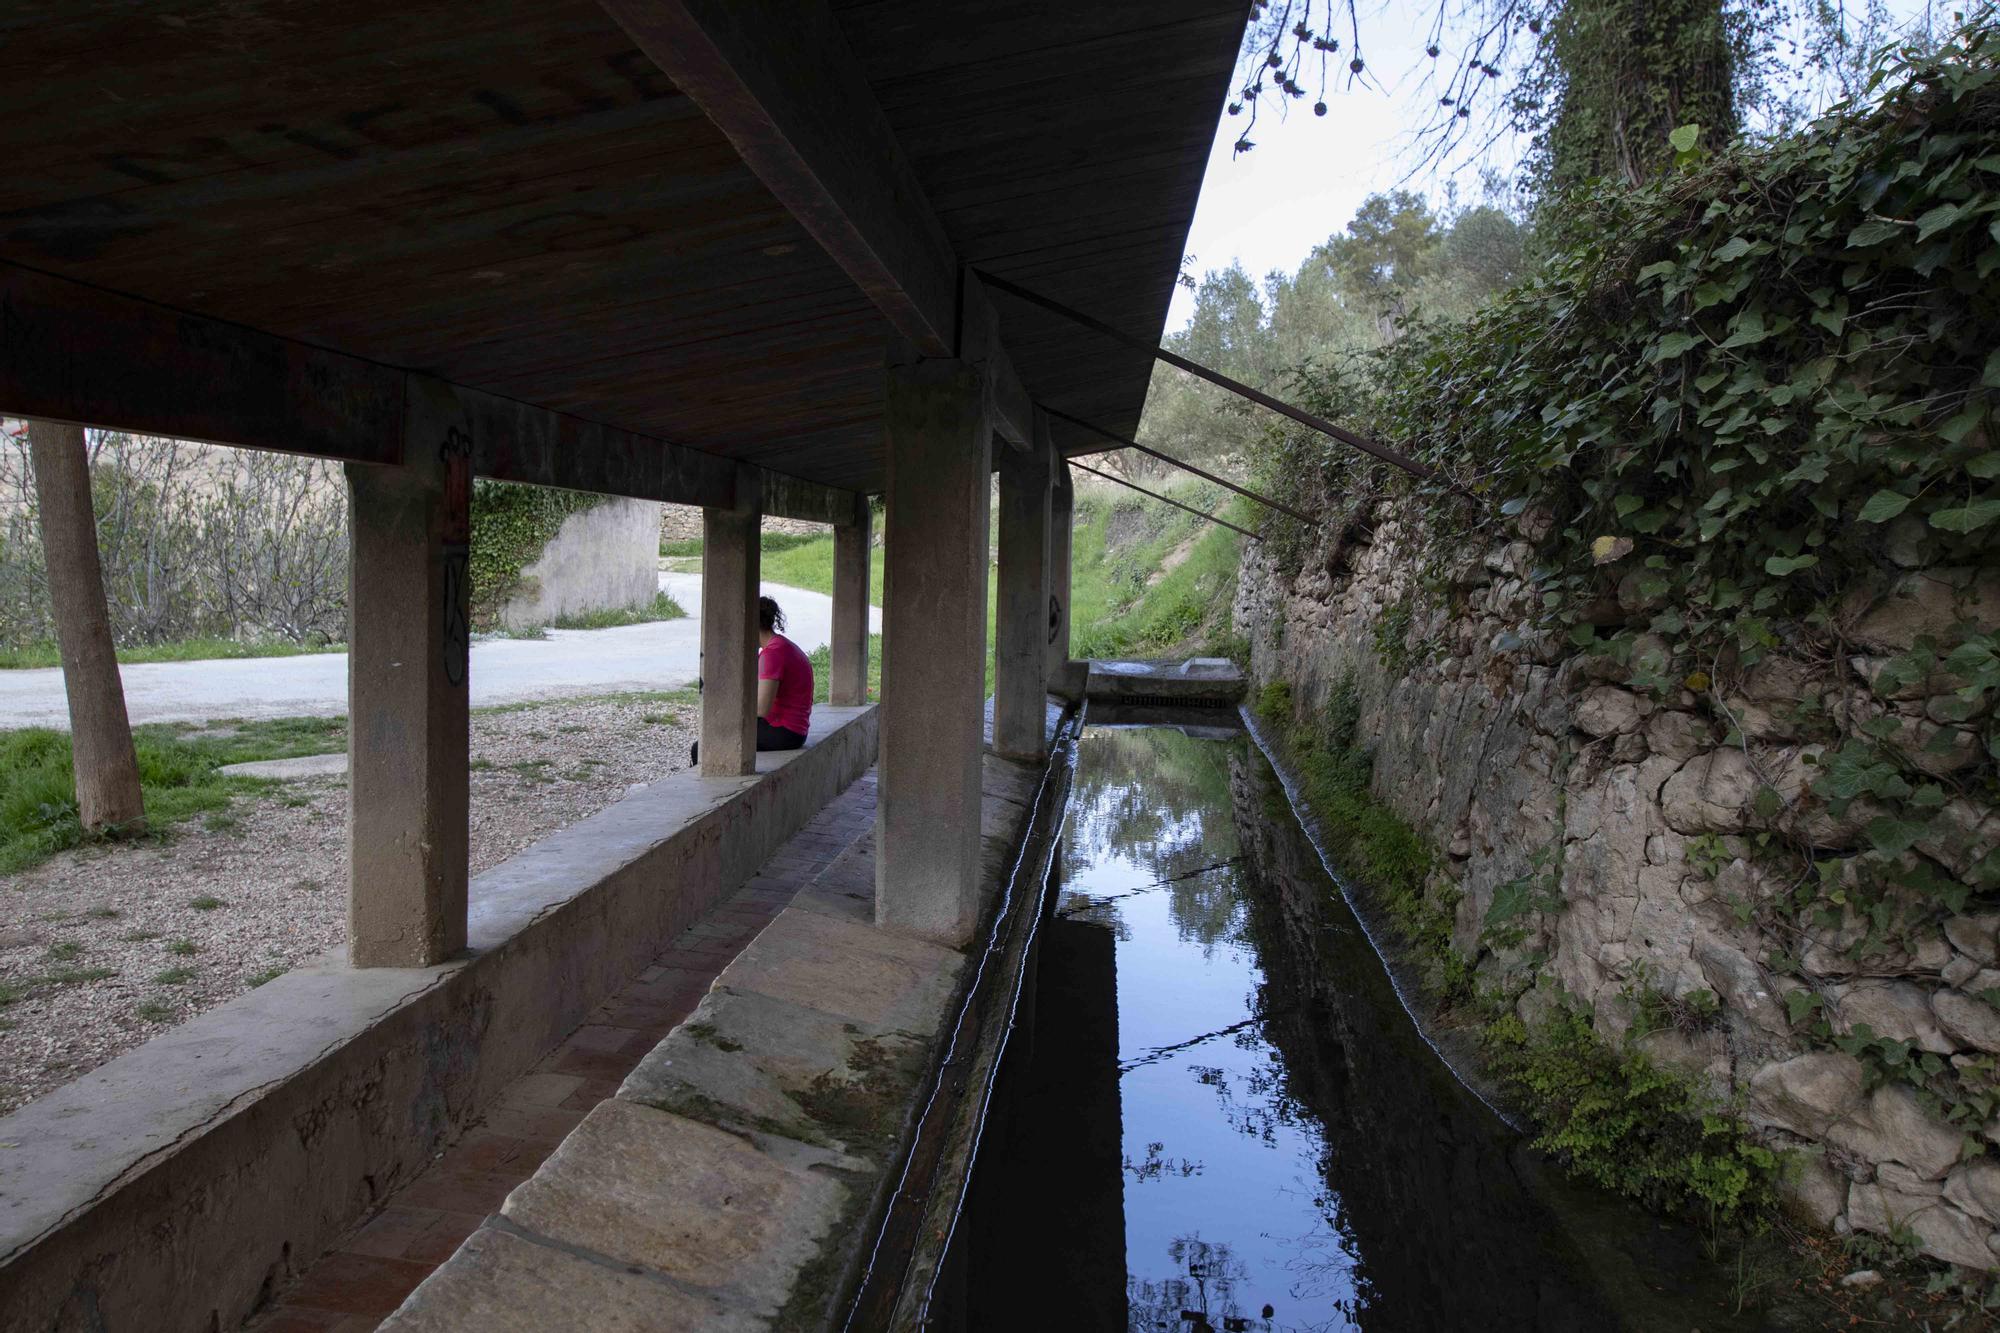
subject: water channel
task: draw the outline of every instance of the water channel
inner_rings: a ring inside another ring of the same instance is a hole
[[[1163,1330],[1749,1329],[1763,1323],[1734,1313],[1728,1288],[1689,1232],[1562,1179],[1456,1077],[1425,1040],[1259,749],[1224,713],[1197,727],[1087,725],[1081,736],[1053,906],[974,1176],[963,1293],[968,1327]]]

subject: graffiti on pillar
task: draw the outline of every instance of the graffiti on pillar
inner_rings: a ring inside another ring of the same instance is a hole
[[[1052,593],[1049,603],[1049,627],[1048,642],[1054,644],[1059,634],[1062,621],[1062,606],[1060,600]]]
[[[442,664],[449,685],[464,685],[468,675],[470,640],[470,605],[471,595],[469,565],[472,437],[458,425],[448,428],[439,450],[444,495],[442,520],[443,600]]]

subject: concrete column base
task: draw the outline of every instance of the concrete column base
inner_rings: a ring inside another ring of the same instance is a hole
[[[1036,446],[1028,452],[1005,447],[997,453],[1000,484],[993,741],[995,752],[1011,758],[1038,761],[1047,755],[1044,722],[1048,679],[1050,504],[1052,446],[1044,417],[1037,413]]]
[[[957,947],[968,942],[977,923],[991,444],[990,388],[984,366],[956,360],[928,360],[890,368],[886,409],[888,468],[882,727],[876,873],[876,921],[881,927]]]
[[[1071,470],[1061,456],[1053,458],[1050,499],[1049,558],[1050,620],[1047,643],[1048,670],[1052,675],[1061,673],[1070,659],[1072,558],[1071,553],[1074,518],[1074,485]]]
[[[443,961],[466,948],[468,876],[470,591],[468,570],[472,439],[469,422],[447,385],[411,376],[402,465],[347,464],[350,511],[349,749],[350,961],[356,967],[424,967]]]
[[[866,496],[857,496],[855,522],[835,528],[833,607],[830,652],[830,703],[840,706],[857,706],[867,702],[866,695],[869,660],[871,510]]]
[[[733,508],[704,508],[702,632],[702,698],[699,729],[699,766],[703,777],[738,777],[756,772],[756,725],[757,603],[760,579],[761,477],[755,467],[739,464]]]

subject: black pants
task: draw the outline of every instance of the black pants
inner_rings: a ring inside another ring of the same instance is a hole
[[[805,734],[771,724],[762,716],[757,720],[757,735],[756,750],[761,751],[782,751],[803,748],[807,738]]]

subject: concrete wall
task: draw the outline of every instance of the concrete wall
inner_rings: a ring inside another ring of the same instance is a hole
[[[427,969],[347,969],[336,950],[174,1030],[0,1121],[0,1302],[0,1330],[190,1333],[237,1327],[269,1295],[451,1142],[493,1098],[714,902],[748,877],[770,853],[875,761],[876,711],[820,707],[807,749],[761,756],[758,776],[717,781],[678,773],[549,838],[473,880],[469,956]]]
[[[501,605],[496,618],[505,629],[525,629],[543,625],[561,616],[597,610],[649,606],[658,591],[658,551],[661,504],[651,501],[614,497],[569,516],[533,563],[523,567],[519,588]]]

